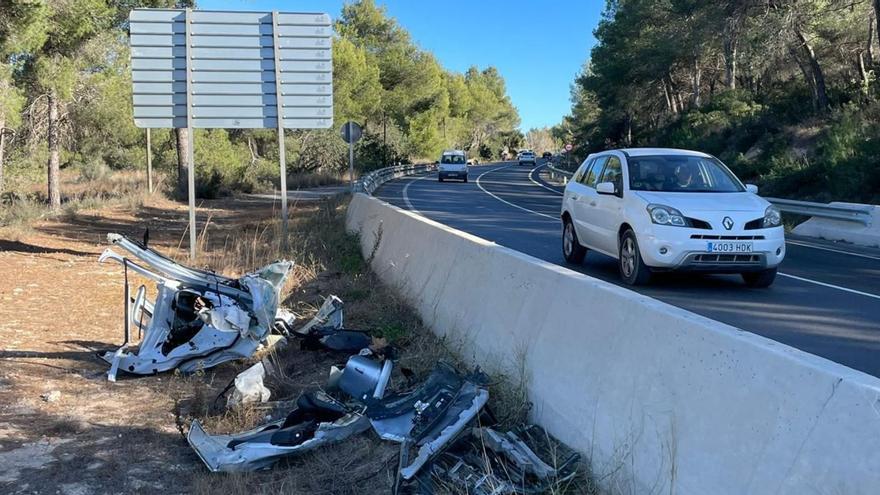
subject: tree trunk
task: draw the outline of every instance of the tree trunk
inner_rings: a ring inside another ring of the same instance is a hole
[[[61,206],[60,184],[60,179],[58,113],[58,99],[54,92],[50,92],[48,96],[48,110],[49,114],[48,123],[48,136],[47,136],[49,156],[48,163],[48,190],[50,209],[57,210]]]
[[[727,89],[732,90],[736,90],[736,75],[737,67],[736,63],[738,39],[733,27],[729,27],[725,33],[724,44],[725,82]]]
[[[801,46],[808,61],[811,74],[815,87],[816,107],[821,111],[828,109],[829,103],[824,74],[813,49],[806,37],[800,29],[795,29],[795,33],[801,43]],[[880,0],[874,0],[879,2]]]
[[[0,120],[0,193],[2,193],[4,189],[4,158],[6,133],[5,130],[5,121]]]
[[[870,66],[874,64],[874,45],[873,41],[874,37],[874,19],[869,18],[868,27],[867,57],[868,58],[867,62]]]
[[[859,52],[858,59],[858,66],[860,77],[862,81],[862,91],[865,95],[869,95],[869,88],[870,80],[868,72],[866,68],[865,61],[865,52]]]
[[[188,155],[189,137],[187,128],[175,128],[178,167],[177,188],[180,197],[186,197],[188,186]]]
[[[692,102],[694,107],[699,107],[701,104],[701,79],[702,73],[701,68],[699,62],[699,58],[695,56],[693,59],[693,71],[692,75],[693,91]]]
[[[880,37],[880,0],[873,0],[874,18],[876,25],[876,31]]]
[[[674,101],[671,96],[669,87],[668,86],[665,77],[662,81],[662,83],[667,110],[669,113],[673,115],[677,113],[674,105]]]

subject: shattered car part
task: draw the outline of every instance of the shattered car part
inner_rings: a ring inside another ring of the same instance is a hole
[[[302,327],[295,332],[302,337],[309,335],[311,329],[317,327],[326,327],[340,329],[343,327],[343,302],[336,295],[330,295],[324,302],[316,315]]]
[[[451,483],[457,491],[480,495],[529,495],[547,493],[572,480],[577,473],[578,454],[548,434],[544,429],[534,425],[528,425],[504,433],[488,428],[473,428],[470,440],[458,442],[455,446],[437,457],[431,466],[430,473],[436,484],[447,486]]]
[[[381,438],[412,445],[419,448],[416,457],[399,471],[404,480],[410,480],[422,467],[454,441],[477,416],[488,400],[488,392],[483,386],[485,376],[478,372],[464,377],[447,363],[439,362],[424,384],[409,394],[398,394],[379,400],[368,400],[366,413],[375,431]]]
[[[294,330],[294,326],[298,316],[291,311],[283,308],[279,308],[276,313],[275,319],[274,328],[278,333],[286,337],[290,335]]]
[[[262,361],[261,361],[242,372],[237,375],[233,382],[234,388],[227,400],[227,406],[258,402],[267,402],[271,395],[270,390],[264,386],[263,381],[266,375],[266,369]]]
[[[99,262],[116,261],[122,264],[126,271],[131,270],[157,282],[156,300],[152,302],[141,296],[141,290],[132,304],[126,304],[125,341],[117,351],[104,353],[100,356],[112,365],[107,378],[114,382],[119,369],[134,374],[152,374],[176,368],[185,373],[207,368],[231,360],[251,356],[270,331],[274,323],[282,286],[292,266],[290,261],[278,261],[236,280],[183,266],[123,236],[111,234],[107,238],[115,245],[124,248],[150,268],[142,266],[108,248],[99,258]],[[143,335],[136,352],[127,350],[131,343],[128,329],[132,321],[137,321]],[[128,282],[126,274],[125,290],[127,303]]]
[[[391,376],[393,365],[391,359],[380,363],[365,356],[357,355],[349,358],[338,380],[338,387],[348,395],[362,402],[371,399],[382,399]]]
[[[351,354],[357,353],[366,348],[369,348],[372,343],[372,338],[367,332],[356,330],[337,329],[332,327],[314,327],[310,329],[308,334],[304,336],[300,346],[302,350],[316,350],[320,349],[341,352],[347,352]]]
[[[276,421],[237,435],[208,435],[198,420],[193,421],[186,439],[209,469],[214,472],[221,471],[225,472],[250,471],[268,467],[282,457],[295,454],[345,439],[369,429],[370,423],[362,414],[351,410],[321,391],[303,393],[297,401],[297,407],[283,420]]]

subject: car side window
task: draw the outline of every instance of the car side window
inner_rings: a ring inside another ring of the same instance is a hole
[[[619,158],[615,156],[611,156],[608,160],[599,182],[609,182],[614,183],[618,190],[620,190],[622,186],[622,167]]]
[[[598,181],[598,177],[608,157],[599,157],[592,163],[586,172],[582,177],[580,182],[584,185],[591,188],[595,188]]]
[[[585,175],[589,169],[591,165],[596,159],[588,159],[582,164],[576,172],[572,180],[581,184],[582,178]]]

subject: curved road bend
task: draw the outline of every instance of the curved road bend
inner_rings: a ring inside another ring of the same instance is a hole
[[[702,315],[769,338],[867,373],[880,377],[880,250],[861,249],[795,237],[788,241],[786,258],[774,285],[767,289],[749,289],[734,275],[665,274],[655,279],[650,286],[637,288],[638,292]],[[582,266],[567,265],[562,258],[559,214],[563,189],[540,178],[540,167],[523,167],[507,162],[470,168],[470,183],[449,182],[439,183],[434,173],[391,181],[376,191],[375,196],[402,208],[412,210],[439,222],[544,260],[620,285],[615,260],[591,251]]]

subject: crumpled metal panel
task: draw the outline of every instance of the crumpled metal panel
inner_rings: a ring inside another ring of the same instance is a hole
[[[157,295],[155,301],[148,301],[139,291],[134,303],[126,309],[129,317],[144,333],[137,352],[129,352],[128,347],[132,342],[126,341],[117,351],[104,353],[100,356],[112,365],[107,378],[114,382],[118,370],[136,374],[150,374],[176,369],[188,373],[211,367],[226,361],[251,356],[272,330],[280,299],[280,291],[293,265],[290,261],[278,261],[237,279],[232,279],[179,264],[153,250],[118,234],[111,234],[107,237],[114,245],[126,250],[146,266],[119,254],[109,248],[99,257],[100,262],[117,261],[126,268],[157,282]],[[182,313],[174,308],[183,294],[199,301],[201,307],[192,309],[190,320],[181,325],[178,316]]]

